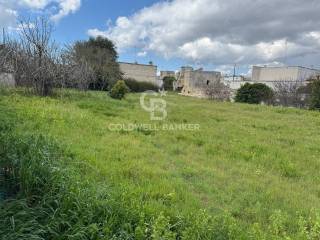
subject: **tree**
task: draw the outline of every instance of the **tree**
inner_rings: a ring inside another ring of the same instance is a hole
[[[274,94],[272,89],[266,85],[261,83],[256,83],[252,84],[248,83],[245,83],[237,92],[236,94],[235,101],[238,102],[253,104],[259,104],[263,102],[268,103],[272,101]]]
[[[18,40],[12,41],[6,45],[10,54],[10,65],[13,66],[13,71],[18,85],[30,87],[38,94],[44,96],[50,95],[57,79],[57,69],[59,58],[58,48],[51,37],[53,28],[50,22],[47,18],[44,17],[38,18],[33,21],[20,21],[21,30],[19,32],[19,36]]]
[[[61,62],[59,66],[60,78],[60,82],[58,87],[76,88],[81,90],[85,90],[89,89],[90,84],[95,78],[95,74],[93,70],[87,62],[82,58],[78,58],[77,55],[72,47],[66,48],[61,57]]]
[[[171,76],[167,76],[163,78],[163,85],[164,89],[168,91],[172,91],[173,89],[173,85],[176,80],[176,78]]]
[[[316,80],[311,83],[311,90],[310,105],[310,109],[313,110],[320,110],[320,80]]]
[[[122,75],[120,71],[119,64],[117,63],[118,55],[115,46],[113,42],[106,38],[100,37],[95,38],[91,38],[87,41],[80,41],[76,42],[73,48],[75,55],[78,59],[82,59],[86,61],[93,70],[95,74],[95,79],[89,85],[90,89],[97,90],[106,90],[111,88],[117,80],[122,78]]]
[[[225,101],[230,99],[230,89],[224,84],[219,80],[217,81],[215,81],[207,86],[206,85],[205,93],[207,97],[211,100],[221,101]]]
[[[0,72],[4,72],[6,73],[11,72],[9,73],[13,72],[12,66],[11,55],[11,48],[5,44],[1,45],[0,46]]]
[[[304,87],[301,81],[280,81],[282,82],[277,82],[274,86],[275,90],[275,94],[276,100],[280,105],[285,106],[299,107],[303,107],[305,106]]]
[[[28,90],[32,90],[33,92],[42,96],[47,96],[51,94],[54,88],[71,87],[86,90],[90,86],[93,88],[106,89],[106,78],[109,83],[121,76],[117,62],[117,53],[112,42],[104,38],[91,39],[86,42],[78,42],[73,46],[62,49],[56,44],[52,38],[53,27],[51,21],[45,17],[41,17],[34,20],[21,21],[18,36],[12,39],[6,39],[6,45],[0,45],[0,72],[6,72],[13,73],[16,81],[16,85],[24,87]]]

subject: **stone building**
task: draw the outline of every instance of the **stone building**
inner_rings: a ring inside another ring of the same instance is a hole
[[[195,70],[191,67],[182,67],[180,72],[178,74],[177,81],[175,87],[177,89],[181,89],[181,94],[184,95],[201,97],[205,97],[206,95],[206,89],[216,83],[221,81],[221,74],[220,72],[212,71],[205,71],[202,69]]]
[[[255,82],[263,83],[269,86],[270,87],[274,88],[275,84],[279,83],[280,82],[296,82],[307,83],[307,80],[311,78],[316,78],[314,77],[320,76],[320,70],[309,68],[298,66],[276,67],[272,67],[264,66],[266,67],[253,66],[252,73],[252,81]]]
[[[162,80],[166,77],[176,77],[176,73],[173,71],[160,71],[160,79]]]
[[[134,79],[139,82],[148,82],[153,84],[158,85],[157,70],[157,66],[153,65],[140,64],[136,63],[129,63],[119,62],[120,69],[123,74],[124,74],[124,78],[129,78]]]

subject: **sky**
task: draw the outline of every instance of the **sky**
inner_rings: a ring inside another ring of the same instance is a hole
[[[49,17],[54,25],[54,37],[60,44],[70,44],[77,40],[82,40],[101,35],[110,39],[116,44],[119,54],[119,61],[146,63],[151,61],[158,66],[158,70],[177,70],[184,65],[190,65],[196,68],[201,67],[208,70],[218,70],[230,75],[235,65],[238,74],[250,74],[251,65],[299,65],[309,67],[320,68],[320,0],[178,0],[165,1],[149,0],[4,0],[0,0],[0,27],[6,28],[8,32],[18,31],[17,21],[24,19],[44,15]]]

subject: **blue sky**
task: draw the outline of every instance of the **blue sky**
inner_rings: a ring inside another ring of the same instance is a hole
[[[79,39],[88,39],[87,30],[91,28],[105,28],[109,19],[114,22],[119,16],[128,16],[133,14],[137,11],[144,7],[149,6],[157,1],[145,0],[134,1],[132,0],[127,1],[105,0],[83,0],[81,7],[77,12],[68,16],[57,23],[56,28],[55,36],[59,41],[64,42],[71,42],[75,41]]]
[[[115,22],[119,16],[130,16],[142,9],[151,6],[160,1],[152,0],[143,0],[135,1],[131,0],[122,1],[110,0],[106,1],[102,0],[84,0],[81,9],[77,12],[61,20],[56,26],[55,37],[59,42],[63,43],[67,42],[70,43],[80,39],[88,39],[87,31],[92,28],[105,29],[109,21]],[[147,63],[151,61],[158,66],[159,70],[176,70],[188,62],[178,58],[165,59],[157,54],[151,52],[146,56],[137,56],[139,49],[135,48],[129,48],[119,54],[119,61],[132,62]]]
[[[106,1],[102,0],[84,0],[82,3],[82,7],[76,13],[71,15],[57,23],[54,35],[56,40],[62,43],[71,43],[80,39],[86,39],[89,37],[87,33],[88,29],[96,28],[101,29],[105,29],[109,21],[115,22],[119,16],[129,16],[133,15],[140,10],[151,6],[162,1],[154,0],[138,0],[140,1],[126,0],[122,1],[110,0]],[[187,61],[183,59],[173,57],[169,59],[165,59],[157,54],[151,52],[146,56],[138,56],[139,48],[129,48],[119,54],[119,61],[128,62],[132,62],[147,63],[151,61],[158,66],[158,70],[177,70],[184,65],[191,65],[196,68],[202,67],[208,69],[214,69],[217,67],[213,64],[206,64],[196,63],[192,61]],[[240,73],[245,73],[249,69],[245,68],[237,67],[237,71]]]
[[[183,65],[190,65],[228,73],[232,72],[235,63],[239,74],[248,74],[252,65],[300,65],[320,68],[320,14],[320,2],[316,0],[258,0],[254,1],[250,0],[175,0],[167,1],[145,0],[39,0],[0,0],[0,26],[10,29],[14,29],[19,18],[47,14],[55,26],[54,38],[61,43],[71,43],[77,40],[81,40],[100,35],[110,38],[118,47],[120,61],[147,63],[152,60],[159,70],[177,70]]]
[[[81,7],[76,12],[65,17],[55,24],[54,38],[61,44],[72,43],[78,40],[84,40],[90,37],[87,33],[88,29],[96,28],[103,29],[107,27],[108,22],[115,22],[119,16],[130,16],[142,9],[151,6],[160,1],[152,0],[141,0],[137,1],[129,0],[124,1],[108,0],[109,1],[101,0],[82,0]],[[178,58],[165,59],[157,54],[151,52],[146,56],[136,56],[140,49],[134,48],[129,48],[119,54],[119,61],[132,62],[147,63],[151,61],[158,66],[158,70],[176,70],[186,63],[186,62]],[[23,17],[27,17],[36,15],[39,13],[33,9],[28,8],[21,10],[20,15]]]

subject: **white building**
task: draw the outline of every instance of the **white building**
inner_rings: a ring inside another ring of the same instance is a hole
[[[237,90],[246,83],[251,83],[251,81],[247,80],[245,77],[241,76],[230,76],[225,75],[222,79],[223,83],[233,91],[235,91]]]
[[[273,88],[275,84],[279,82],[297,82],[306,83],[307,80],[311,78],[316,78],[314,77],[320,76],[320,70],[314,69],[298,66],[276,67],[270,67],[264,66],[266,67],[253,66],[252,73],[252,81],[255,82],[263,83]]]

